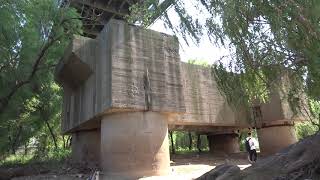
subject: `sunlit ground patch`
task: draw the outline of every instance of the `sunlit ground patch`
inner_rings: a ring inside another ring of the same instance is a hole
[[[172,171],[169,175],[165,176],[156,176],[150,177],[140,178],[140,180],[163,180],[167,179],[174,180],[190,180],[195,179],[199,177],[209,171],[215,168],[217,166],[213,166],[204,164],[189,164],[187,165],[175,165],[170,167]],[[242,170],[246,168],[251,166],[251,164],[239,164],[238,167]]]

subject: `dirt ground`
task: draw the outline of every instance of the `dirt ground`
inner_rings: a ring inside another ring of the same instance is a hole
[[[217,154],[201,153],[200,155],[196,153],[191,153],[187,154],[183,154],[171,155],[171,172],[169,175],[160,177],[145,177],[140,180],[160,180],[164,179],[181,180],[189,180],[194,179],[198,177],[219,165],[228,162],[238,166],[242,169],[246,168],[250,166],[247,159],[246,153],[240,153],[229,155],[221,154]],[[94,170],[90,169],[79,171],[74,170],[74,167],[72,171],[66,172],[61,171],[57,173],[59,171],[50,171],[42,173],[25,176],[16,177],[11,179],[18,180],[23,180],[28,179],[32,180],[53,179],[64,179],[68,180],[79,179],[93,179],[94,174]],[[99,175],[100,179],[116,179],[113,177],[102,177],[102,175]],[[67,165],[61,165],[60,169],[68,169]]]
[[[141,178],[141,180],[163,180],[167,179],[178,180],[190,180],[195,179],[219,165],[228,162],[235,165],[239,166],[240,169],[244,169],[251,166],[248,161],[246,153],[240,153],[229,155],[221,154],[217,154],[213,155],[208,153],[203,153],[199,155],[195,154],[172,155],[171,156],[171,168],[172,172],[168,176],[158,177],[151,177]]]

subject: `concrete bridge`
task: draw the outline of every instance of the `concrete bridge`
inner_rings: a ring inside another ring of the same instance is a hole
[[[294,116],[289,107],[287,102],[283,100],[280,92],[274,92],[269,103],[256,105],[253,109],[237,108],[231,108],[220,93],[210,68],[180,62],[178,40],[172,36],[134,26],[118,20],[110,20],[95,39],[77,36],[67,49],[64,57],[56,68],[56,80],[62,85],[64,93],[62,128],[64,134],[72,134],[72,154],[75,161],[98,164],[106,174],[133,177],[160,175],[168,174],[170,159],[169,154],[168,129],[175,130],[190,130],[208,134],[211,152],[220,151],[230,153],[239,152],[238,136],[237,132],[252,127],[257,128],[261,152],[266,153],[272,153],[297,141],[296,140],[293,125],[295,120],[302,119]],[[251,123],[252,115],[256,121]]]
[[[238,152],[239,148],[237,131],[256,126],[262,153],[272,153],[296,141],[293,125],[294,118],[286,102],[282,100],[280,93],[274,93],[269,103],[253,107],[257,122],[250,122],[251,110],[231,108],[220,93],[210,68],[180,62],[179,53],[179,45],[177,39],[171,36],[154,31],[127,24],[122,21],[110,20],[98,36],[94,39],[77,36],[66,51],[65,56],[57,67],[56,76],[57,81],[63,86],[64,94],[62,129],[64,133],[73,134],[72,148],[74,160],[91,163],[95,162],[108,174],[115,175],[119,174],[134,177],[166,174],[169,170],[169,156],[168,129],[175,130],[191,130],[208,134],[211,152],[220,151],[231,153]]]

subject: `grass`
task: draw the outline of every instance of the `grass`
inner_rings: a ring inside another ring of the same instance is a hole
[[[198,149],[194,148],[190,150],[188,149],[190,148],[183,148],[179,147],[175,149],[176,154],[186,154],[193,153],[197,153],[199,152]],[[203,148],[202,147],[201,152],[208,152],[209,150],[208,146],[207,148]],[[171,153],[171,150],[170,151]]]
[[[21,154],[17,154],[15,155],[10,155],[4,159],[5,160],[0,161],[0,166],[5,167],[9,167],[18,165],[22,165],[27,164],[31,161],[33,160],[34,155],[30,154],[26,155]]]
[[[10,155],[0,161],[0,167],[14,167],[21,166],[29,164],[45,162],[60,162],[64,160],[70,156],[71,150],[69,149],[60,149],[56,150],[52,150],[46,153],[41,154],[37,154],[34,152],[26,155],[22,153],[18,153],[14,155]]]

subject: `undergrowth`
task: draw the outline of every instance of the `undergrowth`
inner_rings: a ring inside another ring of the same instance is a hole
[[[10,155],[0,161],[0,167],[14,167],[21,166],[29,164],[39,163],[43,162],[50,163],[54,163],[63,161],[68,158],[69,158],[71,151],[70,149],[59,149],[55,150],[51,150],[48,152],[44,153],[36,151],[28,154],[20,153]]]

